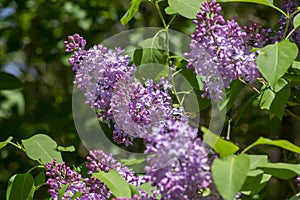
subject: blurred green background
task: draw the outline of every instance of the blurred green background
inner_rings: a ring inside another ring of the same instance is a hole
[[[60,145],[65,146],[73,145],[77,148],[75,153],[63,153],[64,160],[70,165],[77,165],[83,162],[87,151],[80,141],[75,128],[72,116],[72,103],[73,73],[67,60],[70,55],[64,52],[64,42],[69,34],[80,33],[87,41],[87,47],[97,44],[109,37],[122,31],[139,27],[161,26],[157,12],[152,4],[145,0],[141,5],[140,10],[128,25],[122,26],[119,21],[129,6],[129,0],[76,0],[72,1],[62,0],[1,0],[0,5],[0,70],[15,75],[22,83],[21,90],[5,91],[0,91],[0,141],[6,140],[9,136],[13,136],[15,142],[27,138],[37,133],[44,133],[50,136]],[[267,137],[275,138],[282,137],[294,141],[296,140],[296,131],[299,125],[289,118],[284,118],[282,123],[277,120],[270,121],[267,113],[260,113],[254,104],[232,132],[232,138],[242,146],[249,144],[261,134]],[[235,15],[239,16],[238,20],[241,25],[248,25],[255,21],[265,26],[274,27],[280,14],[267,7],[250,4],[223,4],[223,15],[228,19]],[[4,199],[8,180],[14,173],[24,173],[36,164],[27,158],[25,154],[9,145],[0,151],[0,199]],[[291,193],[291,189],[277,180],[273,180],[265,190],[269,194],[259,199],[283,199]],[[190,35],[195,28],[191,20],[178,17],[170,28]],[[283,154],[277,149],[258,149],[257,152],[268,153],[274,161],[282,160]],[[228,119],[233,118],[240,109],[241,105],[248,97],[246,91],[238,100],[233,109],[228,115]],[[162,9],[166,8],[167,2],[161,2]],[[42,197],[46,189],[40,191]]]

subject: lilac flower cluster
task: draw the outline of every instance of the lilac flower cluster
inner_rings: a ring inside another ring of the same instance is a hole
[[[256,55],[252,53],[246,48],[245,41],[246,34],[234,19],[226,21],[220,14],[221,8],[219,4],[214,0],[206,2],[203,2],[201,7],[201,12],[197,13],[195,23],[197,24],[196,31],[192,36],[192,40],[190,44],[191,52],[185,54],[186,58],[189,59],[188,68],[194,68],[196,74],[202,75],[205,88],[203,97],[208,97],[216,100],[221,98],[223,93],[222,89],[223,87],[228,88],[231,81],[240,77],[249,82],[253,82],[260,76],[255,61]]]
[[[83,91],[86,98],[86,103],[89,103],[93,109],[97,111],[97,116],[101,118],[109,124],[112,122],[114,123],[113,139],[118,144],[123,143],[127,146],[132,144],[133,138],[138,137],[144,137],[151,133],[151,127],[158,124],[171,115],[172,106],[171,105],[171,99],[168,93],[169,85],[163,78],[159,84],[155,84],[152,80],[148,80],[144,86],[134,80],[133,75],[136,69],[135,65],[129,66],[129,56],[121,55],[124,50],[117,48],[115,50],[107,49],[101,45],[97,45],[86,51],[84,50],[86,42],[80,35],[69,36],[69,41],[65,42],[66,48],[66,52],[70,52],[75,51],[73,55],[68,62],[73,65],[73,69],[75,72],[74,84],[76,84],[79,89]]]
[[[297,186],[300,190],[300,175],[298,175],[298,177],[296,178],[297,184]]]
[[[101,117],[103,120],[108,122],[112,117],[108,111],[110,108],[110,102],[115,85],[122,76],[126,74],[132,74],[135,70],[135,66],[129,66],[129,56],[125,55],[126,56],[120,55],[125,51],[117,47],[115,50],[108,49],[101,45],[96,45],[88,50],[82,50],[85,46],[85,40],[77,34],[73,37],[69,35],[69,42],[65,42],[67,52],[75,51],[69,62],[69,63],[73,65],[73,69],[75,72],[74,83],[79,89],[83,91],[86,98],[86,103],[90,104],[92,108],[98,111],[98,117]]]
[[[67,200],[72,199],[76,193],[80,193],[81,197],[77,197],[76,200],[98,200],[110,198],[111,192],[107,186],[101,181],[92,176],[88,178],[83,178],[79,173],[75,171],[70,169],[65,163],[59,164],[55,160],[51,163],[47,163],[46,167],[48,179],[46,183],[50,186],[49,192],[51,196],[54,200],[58,199],[58,193],[63,185],[68,185],[62,197],[63,200]],[[133,185],[138,186],[150,180],[148,176],[135,176],[134,172],[130,170],[126,167],[122,167],[120,162],[118,162],[110,155],[105,154],[102,150],[94,150],[94,151],[90,151],[87,157],[87,161],[86,166],[88,170],[88,174],[101,171],[107,172],[111,169],[117,170],[124,179],[129,183]],[[141,197],[135,198],[140,200],[145,199],[154,199],[154,197],[148,194],[140,189]]]
[[[133,138],[136,137],[145,138],[151,134],[152,127],[164,122],[168,118],[170,117],[172,109],[171,102],[171,98],[168,93],[168,85],[164,85],[164,80],[162,79],[160,84],[156,84],[151,80],[146,81],[145,86],[138,82],[134,82],[132,77],[125,76],[118,84],[114,91],[114,95],[111,101],[111,111],[114,118],[115,125],[114,136],[114,141],[118,143],[125,143],[125,145],[130,144]]]
[[[207,199],[203,196],[203,192],[209,187],[213,187],[210,166],[212,161],[216,155],[211,153],[201,140],[197,136],[197,129],[192,128],[187,124],[179,121],[170,120],[169,119],[165,125],[154,129],[154,136],[148,139],[145,153],[155,153],[155,157],[150,157],[146,160],[151,164],[145,168],[146,174],[151,177],[152,184],[158,188],[162,199],[178,199],[182,200],[197,199]],[[219,199],[218,195],[213,198],[211,194],[207,198]]]
[[[271,42],[274,43],[283,39],[285,38],[281,38],[286,36],[288,35],[284,35],[285,33],[286,26],[288,25],[287,34],[294,28],[293,21],[294,16],[290,18],[288,22],[287,18],[283,15],[279,18],[278,22],[279,26],[274,32],[274,36],[272,37],[271,38]],[[300,1],[298,0],[281,0],[281,9],[289,13],[290,14],[294,13],[300,5]],[[299,50],[300,48],[300,30],[299,28],[291,35],[290,40],[294,41],[298,47]],[[289,22],[289,26],[288,24]]]
[[[111,193],[107,187],[104,183],[98,180],[93,177],[89,178],[84,178],[77,172],[71,169],[65,163],[59,164],[55,160],[51,163],[47,163],[46,167],[48,179],[46,183],[49,185],[50,189],[48,190],[53,200],[58,200],[58,193],[60,189],[61,189],[63,185],[68,185],[62,197],[63,200],[68,200],[73,198],[76,193],[80,193],[82,196],[75,199],[85,200],[94,199],[104,200],[110,197]]]

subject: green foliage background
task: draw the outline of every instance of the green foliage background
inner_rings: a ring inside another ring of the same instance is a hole
[[[66,146],[73,145],[77,148],[75,153],[63,153],[64,160],[71,166],[82,164],[87,151],[80,141],[75,128],[72,117],[72,102],[73,74],[70,66],[67,62],[68,54],[64,53],[63,41],[70,35],[78,33],[86,39],[88,47],[124,30],[140,27],[161,26],[157,11],[149,2],[143,0],[139,11],[128,25],[124,26],[119,21],[129,6],[129,0],[76,0],[72,1],[62,0],[1,0],[0,5],[0,70],[16,75],[22,83],[22,89],[8,92],[0,91],[0,142],[5,140],[12,135],[16,141],[27,138],[37,133],[45,133],[54,138],[59,145]],[[238,99],[233,105],[233,109],[228,114],[227,120],[234,118],[232,126],[231,136],[232,140],[242,146],[247,145],[256,140],[259,135],[275,139],[287,139],[300,146],[299,123],[289,117],[284,117],[281,123],[278,118],[269,119],[269,114],[260,112],[257,101],[249,101],[247,88],[241,92]],[[265,26],[274,27],[280,14],[265,6],[250,4],[229,3],[231,4],[222,4],[224,16],[228,19],[237,14],[240,25],[250,25],[254,20]],[[0,199],[4,199],[8,180],[14,173],[23,173],[29,170],[34,164],[24,153],[15,150],[13,146],[8,146],[0,152]],[[274,178],[265,189],[267,199],[283,199],[292,193],[291,189]],[[268,153],[272,161],[295,162],[295,157],[275,147],[261,148],[255,148],[256,153]],[[190,35],[194,30],[193,22],[178,16],[170,28]],[[201,114],[203,126],[208,124],[207,118],[209,110],[205,110]],[[295,113],[300,113],[300,111],[290,108]],[[226,134],[227,122],[224,129],[224,137]],[[296,97],[300,100],[300,94],[295,93]],[[46,191],[48,187],[44,187],[41,193]]]

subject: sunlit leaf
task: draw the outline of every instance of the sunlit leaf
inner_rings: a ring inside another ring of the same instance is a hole
[[[119,198],[122,197],[131,198],[131,190],[129,185],[124,179],[116,170],[112,169],[110,169],[107,173],[103,171],[97,172],[92,174],[94,177],[100,180],[105,183],[115,197]]]
[[[300,174],[300,164],[279,163],[278,163],[267,163],[257,167],[265,172],[264,173],[270,174],[275,177],[286,180],[297,176]]]
[[[197,12],[200,12],[200,7],[203,1],[205,0],[168,0],[169,5],[172,9],[176,11],[181,15],[184,17],[191,19],[195,19],[196,17]]]
[[[13,138],[11,135],[9,138],[2,142],[0,142],[0,150],[6,146]]]
[[[228,157],[224,159],[215,159],[212,164],[212,174],[213,180],[216,186],[222,197],[226,200],[232,200],[241,189],[243,185],[246,180],[247,174],[249,170],[250,164],[249,158],[246,154],[242,154],[237,156],[235,155]]]
[[[49,136],[42,134],[37,134],[28,139],[24,140],[22,140],[22,144],[23,144],[27,154],[29,158],[33,159],[34,160],[39,160],[39,159],[45,164],[48,162],[52,162],[55,157],[58,163],[62,163],[62,160],[61,153],[56,150],[57,145],[55,141],[50,138]]]
[[[298,50],[297,45],[287,40],[283,40],[285,41],[277,42],[274,44],[266,46],[265,47],[261,49],[261,53],[259,55],[257,59],[258,68],[264,77],[269,83],[272,89],[274,89],[277,82],[287,71],[292,64],[298,53]]]
[[[203,141],[216,151],[221,157],[225,157],[233,154],[239,150],[239,147],[231,142],[223,139],[219,136],[215,134],[208,129],[204,127],[201,127],[201,131],[204,133],[203,137]]]
[[[71,146],[65,147],[61,146],[57,146],[57,150],[59,151],[66,152],[74,152],[75,151],[75,147],[73,145]]]
[[[129,9],[127,11],[124,15],[120,20],[120,22],[124,25],[126,25],[134,16],[138,11],[139,9],[140,3],[141,5],[142,0],[131,0]]]
[[[300,147],[286,140],[272,140],[267,138],[261,137],[259,137],[256,141],[247,147],[243,152],[245,152],[254,147],[254,146],[261,145],[270,145],[279,147],[290,151],[296,153],[300,154]]]

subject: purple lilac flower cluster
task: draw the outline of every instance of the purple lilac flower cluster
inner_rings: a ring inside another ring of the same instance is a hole
[[[61,189],[63,185],[68,185],[62,197],[63,200],[68,200],[73,198],[76,193],[80,193],[81,197],[76,199],[84,200],[95,199],[104,200],[110,197],[111,193],[107,187],[104,183],[98,180],[93,177],[89,178],[84,178],[77,172],[71,169],[64,163],[58,164],[55,159],[52,163],[47,163],[46,167],[48,179],[46,183],[49,185],[50,189],[48,190],[53,200],[58,200],[58,193],[60,189]]]
[[[234,19],[230,20],[226,20],[220,15],[221,9],[220,5],[214,0],[206,2],[203,2],[200,8],[201,12],[197,13],[195,22],[196,26],[196,32],[192,36],[192,40],[190,44],[191,52],[185,54],[186,58],[189,59],[188,68],[195,68],[195,73],[202,76],[205,89],[203,97],[211,98],[216,100],[222,98],[223,91],[222,87],[228,88],[231,81],[240,77],[249,82],[254,82],[260,75],[255,62],[256,55],[252,53],[246,48],[245,41],[246,33],[238,24]]]
[[[97,116],[101,118],[109,124],[112,120],[114,124],[114,129],[113,133],[115,142],[119,144],[123,143],[127,146],[131,144],[134,137],[144,137],[151,133],[151,127],[158,124],[171,115],[172,106],[171,105],[171,98],[168,93],[169,85],[163,78],[159,84],[155,84],[152,80],[148,80],[144,86],[134,80],[133,75],[136,69],[135,65],[129,66],[129,56],[121,55],[124,51],[118,47],[114,50],[108,49],[100,45],[95,46],[88,50],[84,50],[86,42],[80,35],[76,34],[67,38],[70,40],[65,42],[66,48],[66,52],[74,52],[73,56],[69,59],[69,63],[73,65],[73,69],[75,72],[74,82],[80,90],[84,91],[86,102],[90,104],[92,108],[98,112]]]
[[[146,174],[151,177],[152,184],[158,188],[162,199],[176,199],[180,200],[199,199],[207,199],[203,196],[203,192],[209,187],[213,187],[210,169],[211,162],[215,158],[216,154],[211,153],[201,140],[197,136],[197,129],[192,128],[186,123],[172,120],[168,120],[164,126],[158,127],[153,130],[154,132],[153,137],[147,139],[147,143],[145,153],[155,153],[155,157],[150,157],[146,160],[151,164],[145,168]],[[219,199],[218,195],[214,196],[210,195],[206,198]]]
[[[101,45],[96,45],[88,50],[84,50],[85,45],[86,43],[84,39],[77,34],[73,36],[68,36],[69,41],[65,42],[67,52],[75,51],[73,55],[68,61],[73,65],[73,69],[75,72],[74,83],[79,89],[83,91],[86,98],[86,103],[90,104],[92,108],[98,111],[98,117],[101,117],[103,120],[108,122],[112,117],[108,111],[110,108],[110,103],[114,87],[120,78],[126,74],[132,74],[135,70],[135,66],[129,66],[129,56],[125,55],[126,56],[120,55],[125,51],[117,47],[115,50],[108,49]]]
[[[279,27],[274,31],[274,35],[271,39],[271,42],[274,43],[283,39],[282,37],[287,36],[287,35],[284,35],[287,24],[288,22],[289,24],[288,28],[286,34],[287,34],[294,28],[293,23],[293,17],[290,18],[289,23],[287,19],[283,14],[279,19],[278,21]],[[289,13],[290,14],[294,13],[300,5],[300,1],[298,0],[281,0],[281,9]],[[290,40],[294,41],[298,47],[299,50],[300,48],[300,30],[299,28],[291,35]]]
[[[76,193],[80,193],[80,197],[77,197],[76,200],[104,200],[111,197],[111,192],[107,186],[101,181],[92,176],[88,178],[84,178],[77,172],[71,169],[64,163],[58,164],[55,159],[52,163],[47,163],[46,167],[48,179],[46,183],[50,186],[49,192],[51,196],[54,200],[58,199],[58,193],[63,185],[68,185],[62,197],[63,200],[68,200],[72,199]],[[148,176],[135,176],[134,172],[129,170],[127,167],[122,167],[120,162],[118,162],[110,155],[105,154],[102,150],[94,150],[94,151],[90,151],[87,157],[87,161],[86,166],[88,170],[88,174],[101,171],[107,172],[111,169],[117,170],[120,174],[127,182],[135,186],[138,186],[150,180]],[[154,199],[154,197],[139,189],[141,197],[135,198],[140,200],[147,199]]]
[[[164,80],[162,79],[160,84],[156,84],[151,80],[146,81],[145,86],[138,82],[134,82],[132,77],[126,76],[118,83],[118,87],[114,91],[114,95],[111,101],[111,107],[110,111],[114,117],[115,126],[114,135],[114,140],[118,143],[125,143],[126,146],[131,143],[132,139],[136,137],[143,138],[148,137],[151,133],[152,127],[160,124],[170,117],[172,109],[171,98],[168,93],[168,85],[164,85]]]

